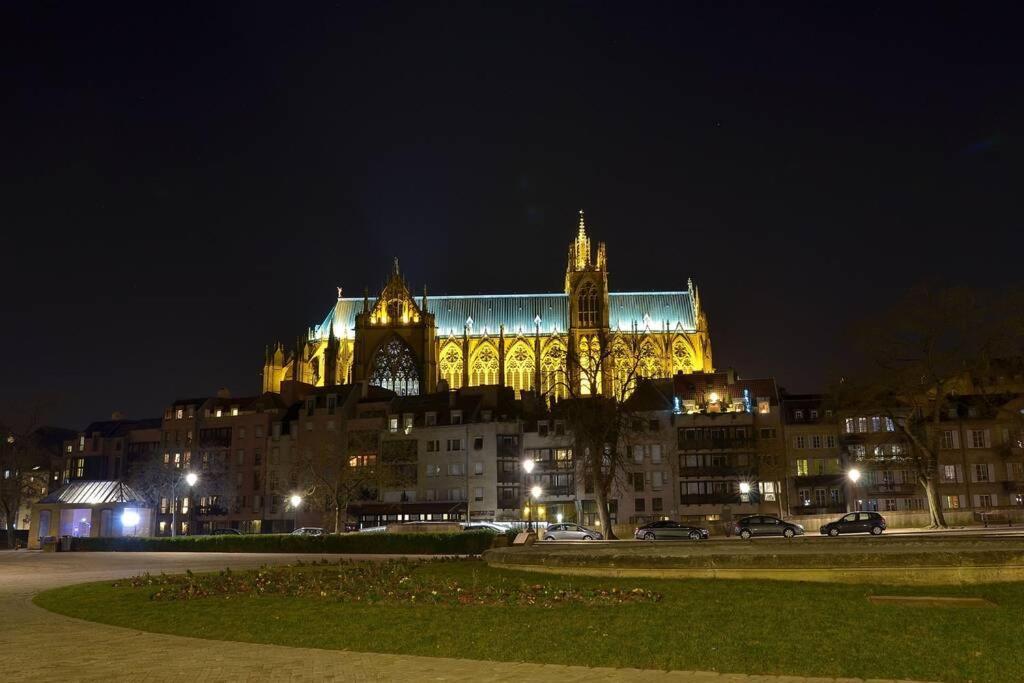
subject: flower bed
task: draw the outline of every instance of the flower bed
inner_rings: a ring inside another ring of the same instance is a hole
[[[331,564],[325,560],[321,563],[276,566],[238,572],[228,569],[215,574],[154,575],[144,574],[112,585],[116,587],[151,588],[150,600],[166,601],[275,595],[372,604],[383,603],[459,605],[527,605],[548,608],[564,605],[606,605],[660,602],[661,594],[646,588],[552,586],[550,582],[530,583],[523,581],[490,582],[473,579],[469,581],[446,577],[439,581],[436,576],[421,577],[417,572],[424,563],[400,560],[379,563],[339,562]]]
[[[72,551],[167,552],[254,552],[399,554],[478,555],[492,545],[496,535],[485,530],[454,533],[355,533],[314,537],[283,534],[160,537],[78,538],[72,539]]]

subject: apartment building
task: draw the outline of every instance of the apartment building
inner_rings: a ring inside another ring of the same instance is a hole
[[[854,508],[851,498],[851,481],[848,475],[849,466],[840,445],[839,428],[833,409],[822,394],[793,394],[783,393],[781,406],[784,432],[782,441],[785,445],[787,512],[794,515],[825,514],[839,514]]]
[[[782,423],[778,389],[773,379],[742,379],[730,370],[726,372],[679,374],[674,378],[674,401],[675,454],[678,465],[679,520],[686,522],[721,522],[726,525],[734,517],[760,512],[782,514],[784,508],[785,454],[781,439]]]
[[[505,508],[505,518],[513,520],[530,520],[549,523],[564,521],[578,521],[585,524],[594,524],[593,517],[597,510],[593,506],[592,488],[581,496],[580,480],[572,435],[556,409],[555,414],[530,415],[524,420],[521,443],[521,455],[517,458],[515,470],[507,473],[508,501],[516,500],[516,507]],[[527,462],[532,463],[532,471],[527,472],[522,465]],[[535,498],[532,494],[534,487],[539,487],[540,495]],[[512,492],[518,492],[517,498],[513,499]],[[613,503],[613,514],[618,514]]]
[[[119,480],[126,476],[132,460],[157,450],[160,446],[161,422],[160,418],[128,420],[120,413],[114,412],[110,420],[93,422],[72,438],[63,440],[64,462],[59,481],[63,484],[79,480]]]
[[[170,534],[173,514],[177,512],[177,534],[206,533],[221,528],[233,528],[248,533],[260,533],[267,499],[265,455],[267,451],[271,421],[287,409],[280,396],[271,393],[250,397],[233,397],[223,389],[216,396],[178,400],[166,409],[161,426],[162,465],[182,472],[182,477],[191,472],[199,476],[196,486],[178,485],[174,494],[162,494],[157,505],[156,529],[158,534]]]

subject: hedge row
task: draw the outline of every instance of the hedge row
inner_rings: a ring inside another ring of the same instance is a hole
[[[78,538],[72,539],[72,551],[167,552],[337,553],[478,555],[491,546],[496,535],[486,531],[452,533],[354,533],[313,537],[284,534],[195,536],[168,537]]]

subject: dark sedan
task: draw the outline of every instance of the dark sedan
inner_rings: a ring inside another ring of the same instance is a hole
[[[659,540],[679,540],[683,539],[698,540],[707,539],[709,535],[708,529],[683,525],[677,522],[669,520],[661,520],[646,524],[635,529],[634,534],[635,539],[652,541]]]
[[[742,518],[735,523],[733,533],[746,540],[754,536],[782,536],[789,538],[806,533],[804,527],[798,524],[787,522],[772,516],[760,515]]]
[[[834,537],[841,534],[858,533],[869,533],[873,535],[880,535],[886,530],[887,524],[885,518],[877,512],[867,512],[859,511],[849,513],[841,518],[820,527],[820,534]]]

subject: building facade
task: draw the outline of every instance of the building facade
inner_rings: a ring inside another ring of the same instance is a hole
[[[366,381],[404,395],[430,394],[438,390],[491,385],[510,387],[518,393],[533,391],[552,398],[621,391],[631,369],[642,378],[671,377],[677,373],[713,370],[711,342],[698,290],[688,281],[686,290],[628,293],[610,292],[607,253],[603,242],[593,251],[581,210],[576,239],[569,246],[563,289],[558,293],[428,297],[426,289],[417,297],[400,274],[397,258],[386,285],[376,296],[344,297],[339,287],[337,300],[324,319],[296,341],[294,347],[279,343],[267,351],[263,371],[263,392],[278,392],[287,379],[321,387]]]

